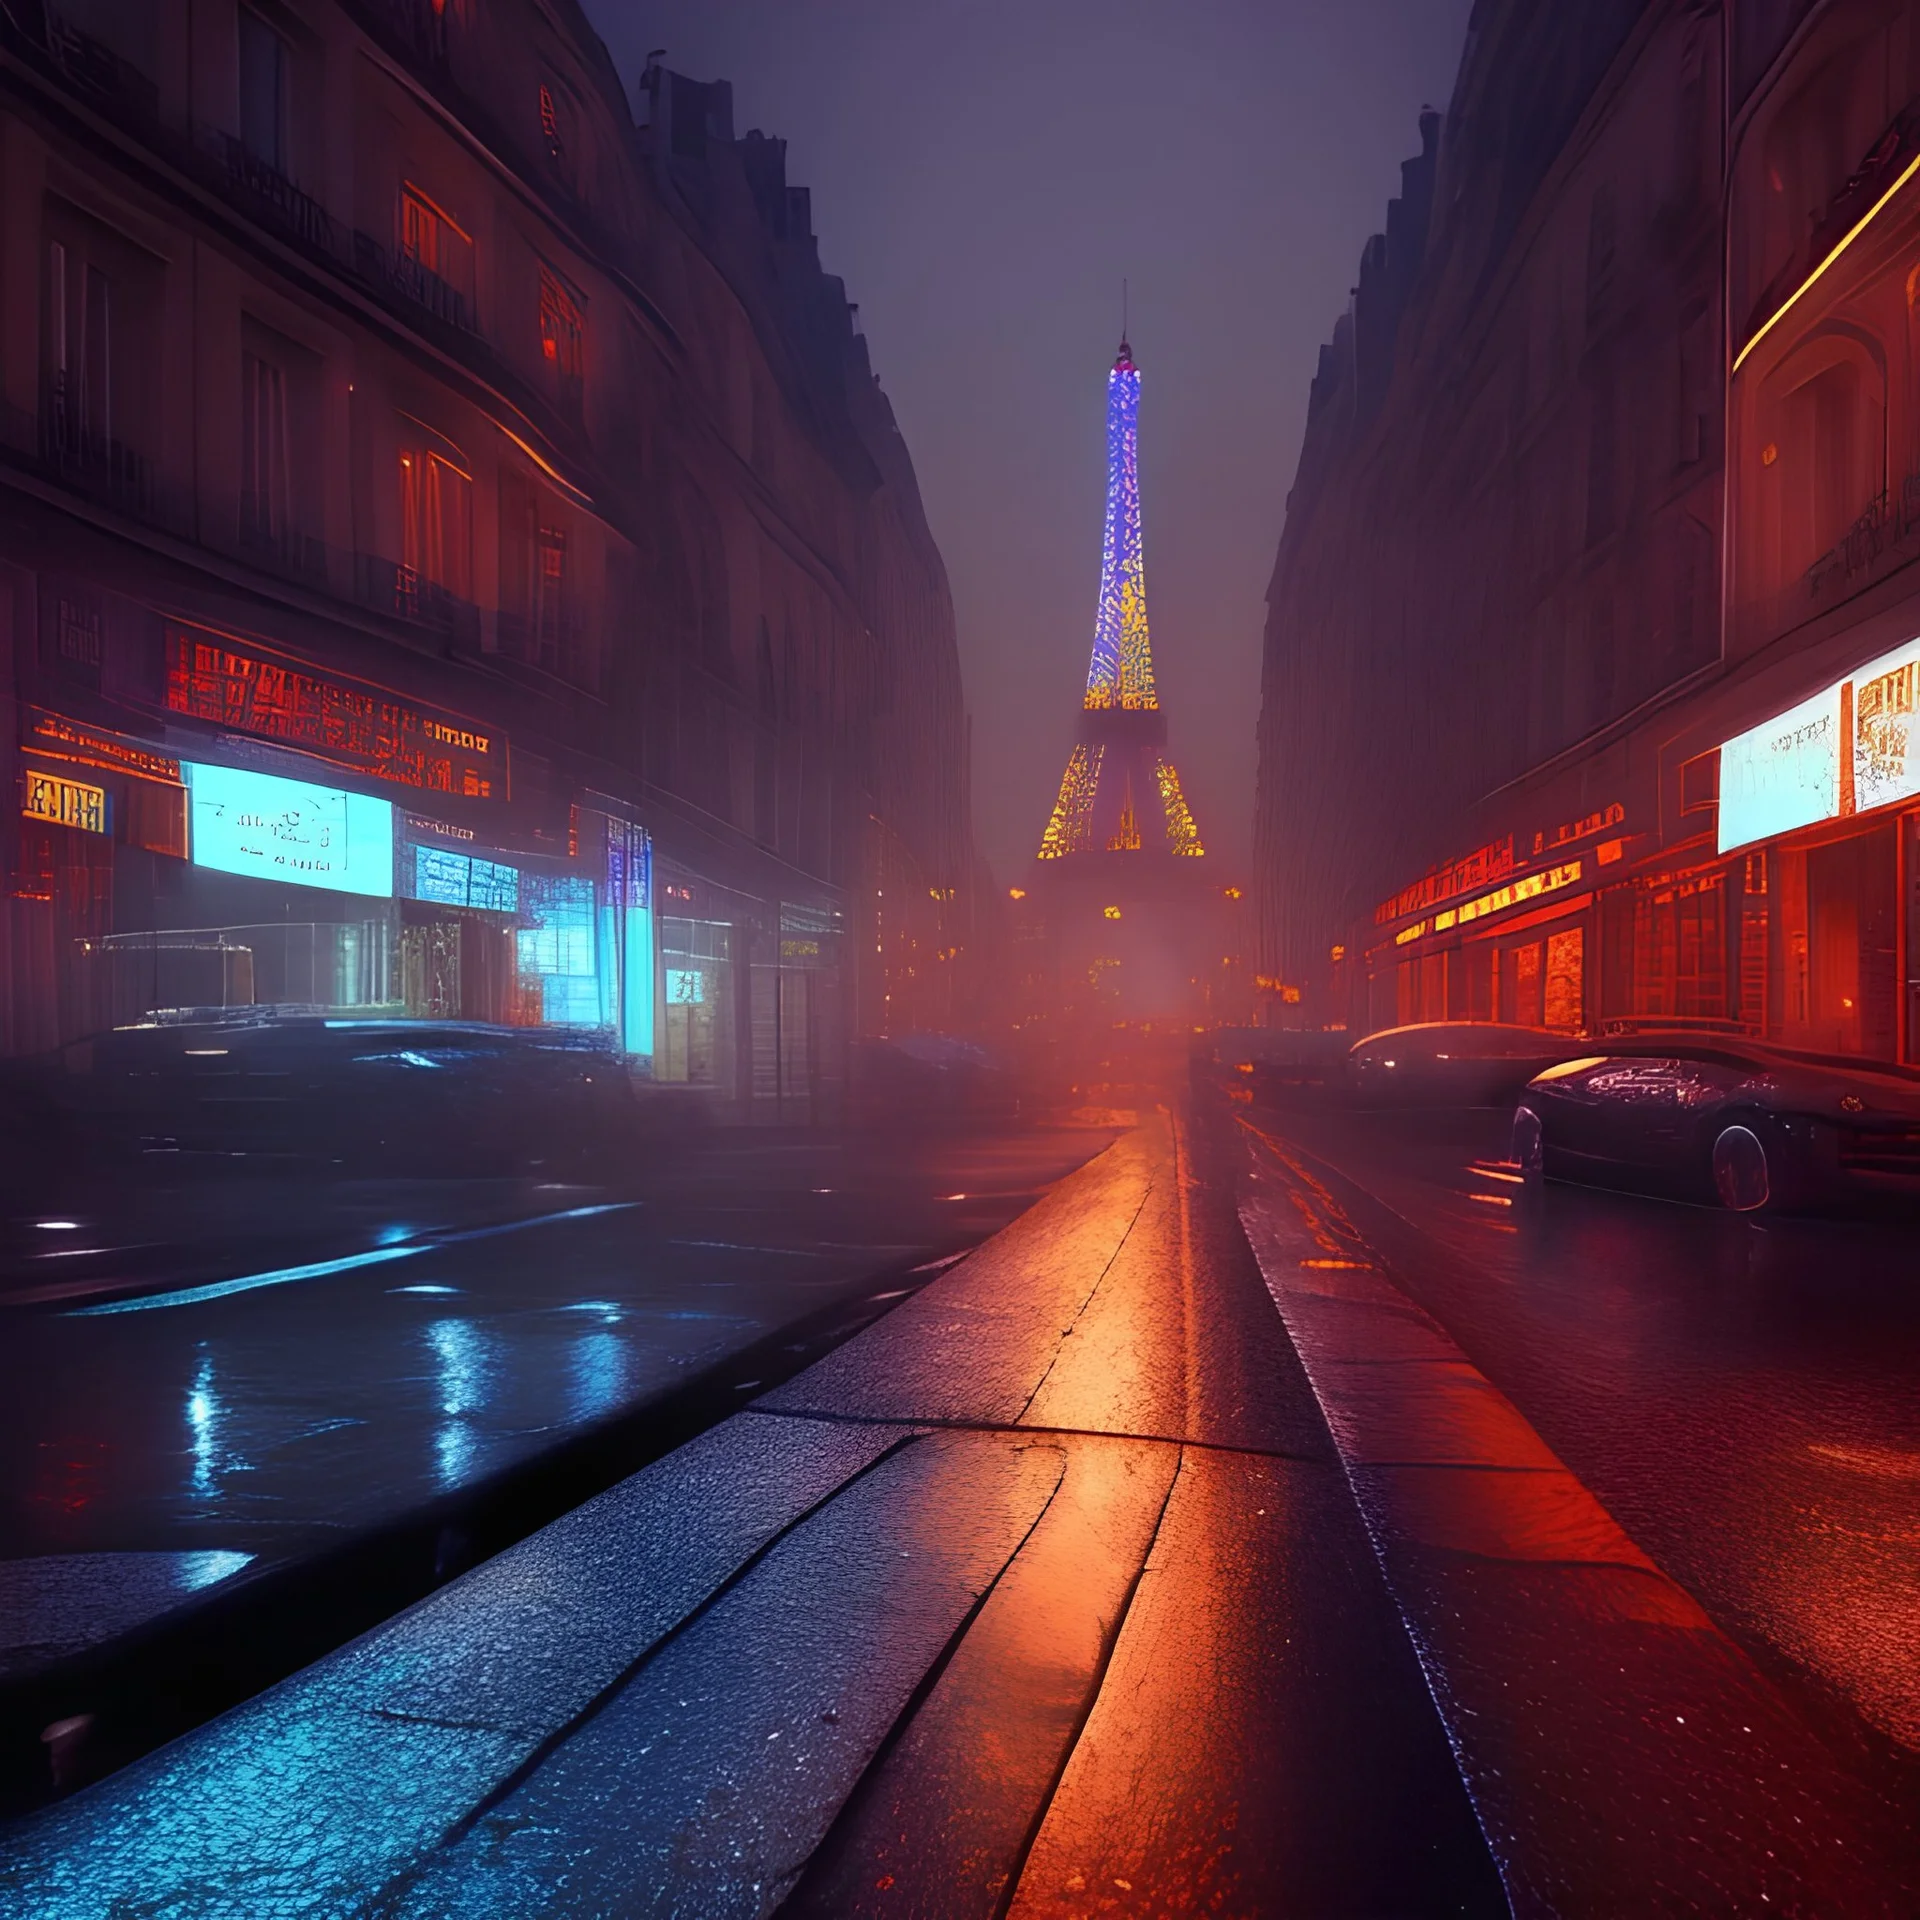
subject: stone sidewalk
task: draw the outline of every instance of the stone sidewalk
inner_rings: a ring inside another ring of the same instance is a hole
[[[1386,1594],[1326,1429],[1236,1222],[1227,1143],[1195,1156],[1183,1122],[1151,1117],[911,1301],[775,1393],[279,1688],[0,1837],[0,1913],[211,1917],[700,1914],[1088,1915],[1114,1913],[1499,1914],[1506,1905],[1401,1622]]]

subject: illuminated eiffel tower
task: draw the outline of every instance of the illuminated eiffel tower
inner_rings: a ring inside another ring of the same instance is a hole
[[[1096,624],[1082,713],[1058,796],[1037,853],[1040,862],[1098,866],[1119,880],[1112,856],[1133,856],[1125,865],[1151,862],[1155,856],[1198,860],[1205,852],[1167,748],[1167,727],[1155,687],[1146,604],[1137,451],[1137,428],[1140,376],[1124,337],[1108,379],[1107,435],[1108,477],[1102,571]]]

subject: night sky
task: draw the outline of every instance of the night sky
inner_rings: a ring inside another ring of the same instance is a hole
[[[1121,280],[1131,282],[1131,340],[1142,371],[1142,481],[1149,609],[1173,752],[1208,848],[1238,878],[1249,860],[1264,597],[1297,454],[1316,351],[1345,303],[1365,237],[1380,228],[1423,103],[1446,104],[1471,0],[790,0],[584,0],[631,88],[651,47],[692,77],[733,81],[737,132],[756,127],[789,140],[789,179],[810,187],[824,266],[844,278],[914,458],[929,517],[951,577],[974,741],[975,830],[999,881],[1017,880],[1037,845],[1070,742],[1091,640],[1102,520],[1104,383],[1120,331]]]

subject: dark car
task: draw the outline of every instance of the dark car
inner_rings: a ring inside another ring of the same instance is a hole
[[[1437,1106],[1503,1106],[1544,1069],[1590,1049],[1589,1043],[1550,1030],[1485,1022],[1433,1022],[1379,1031],[1354,1044],[1346,1057],[1346,1091],[1356,1104],[1366,1107]]]
[[[335,1019],[314,1013],[186,1014],[103,1032],[34,1062],[34,1093],[69,1146],[102,1167],[117,1160],[284,1170],[305,1166],[368,1173],[491,1175],[544,1171],[562,1177],[606,1177],[629,1148],[635,1095],[623,1062],[597,1035],[441,1021]]]
[[[1814,1210],[1874,1196],[1920,1196],[1920,1077],[1909,1070],[1797,1052],[1735,1037],[1641,1032],[1543,1070],[1523,1090],[1515,1115],[1513,1157],[1530,1180],[1552,1178],[1635,1190],[1745,1210]]]

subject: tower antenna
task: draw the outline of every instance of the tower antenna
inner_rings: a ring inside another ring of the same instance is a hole
[[[1128,322],[1128,280],[1123,275],[1123,319],[1122,336],[1123,344],[1128,338],[1129,331]]]

